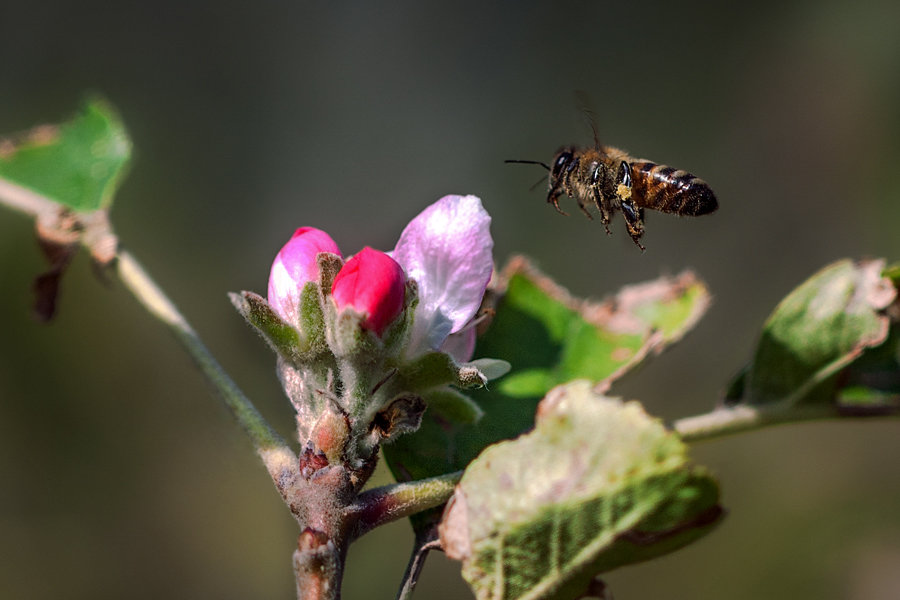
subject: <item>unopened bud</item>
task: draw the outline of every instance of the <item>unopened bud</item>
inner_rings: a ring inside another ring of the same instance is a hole
[[[332,295],[335,303],[339,310],[350,308],[364,316],[362,326],[380,336],[402,311],[405,291],[405,274],[399,264],[383,252],[366,247],[346,262],[335,278],[332,288]]]
[[[321,230],[309,226],[297,229],[288,243],[280,250],[272,265],[268,286],[268,302],[276,313],[290,323],[297,324],[297,306],[304,286],[309,282],[318,282],[319,270],[316,258],[319,253],[325,252],[340,255],[340,251],[337,245],[328,234]]]

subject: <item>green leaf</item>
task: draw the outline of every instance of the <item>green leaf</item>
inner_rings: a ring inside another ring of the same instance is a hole
[[[790,293],[778,306],[766,322],[751,366],[730,385],[728,399],[731,404],[739,402],[754,405],[781,403],[788,407],[803,404],[832,402],[839,387],[838,376],[870,349],[882,345],[888,337],[890,321],[884,310],[896,299],[896,290],[889,278],[883,276],[884,261],[860,261],[842,260],[823,269]],[[897,374],[896,358],[891,350],[888,369]]]
[[[506,361],[498,359],[489,358],[475,359],[466,365],[473,367],[485,377],[488,381],[497,379],[504,376],[510,371],[511,365]]]
[[[477,423],[483,415],[481,408],[467,396],[449,387],[444,386],[424,393],[423,397],[429,410],[435,412],[443,418],[453,422],[470,424]]]
[[[546,277],[523,263],[510,277],[508,287],[487,339],[480,343],[478,351],[489,355],[512,362],[514,372],[527,371],[527,389],[543,374],[543,394],[555,385],[579,378],[587,378],[597,382],[616,379],[643,360],[649,352],[661,350],[665,345],[679,339],[701,316],[710,303],[706,287],[688,272],[676,278],[664,278],[624,288],[613,298],[601,303],[576,300]],[[500,390],[511,395],[531,395],[534,391],[520,392],[516,378],[507,377]]]
[[[268,343],[273,350],[292,363],[297,363],[299,358],[309,349],[309,342],[303,338],[298,330],[283,320],[271,307],[264,298],[253,292],[244,291],[240,293],[228,293],[231,302],[248,323],[255,328],[258,332]],[[314,285],[309,285],[315,292]]]
[[[532,427],[535,408],[539,400],[554,386],[574,379],[585,378],[605,386],[683,335],[702,315],[709,303],[709,296],[704,285],[690,273],[627,287],[614,297],[600,303],[585,302],[574,298],[522,259],[517,259],[505,270],[502,278],[508,282],[506,291],[495,308],[496,313],[489,329],[478,341],[476,355],[506,360],[512,365],[512,373],[483,389],[467,391],[484,412],[484,417],[475,425],[449,423],[427,410],[420,430],[384,447],[385,458],[398,479],[419,479],[461,470],[485,448],[494,442],[511,438]]]
[[[131,142],[116,112],[106,101],[94,99],[85,104],[81,112],[70,121],[59,125],[43,125],[13,139],[0,140],[0,178],[32,190],[77,212],[89,212],[109,207],[120,182],[123,178],[131,153]]]
[[[638,402],[623,402],[594,394],[588,381],[579,381],[554,389],[540,405],[535,430],[512,441],[499,443],[487,449],[467,468],[439,527],[441,541],[449,557],[463,561],[463,574],[480,600],[578,599],[595,576],[612,568],[651,558],[683,546],[708,532],[722,514],[718,504],[718,486],[702,469],[688,465],[684,443],[657,420],[649,417]]]
[[[897,323],[892,324],[887,340],[881,345],[866,349],[860,358],[852,363],[842,375],[836,391],[835,403],[839,414],[846,416],[870,416],[893,415],[900,413],[900,364],[897,353],[900,346],[900,334]]]
[[[483,387],[489,379],[500,377],[509,370],[509,364],[501,360],[488,359],[459,364],[449,355],[443,352],[432,351],[417,357],[412,361],[398,363],[398,385],[407,390],[423,392],[444,385],[453,385],[463,389]]]
[[[323,311],[322,300],[320,296],[320,288],[311,282],[307,282],[302,289],[298,306],[298,313],[300,329],[300,337],[305,340],[311,351],[320,353],[329,351],[326,339],[326,332],[325,317]],[[324,260],[318,264],[324,264]]]
[[[427,352],[413,361],[401,364],[398,368],[398,376],[402,382],[404,389],[423,390],[455,382],[458,374],[459,368],[450,356],[441,352]]]

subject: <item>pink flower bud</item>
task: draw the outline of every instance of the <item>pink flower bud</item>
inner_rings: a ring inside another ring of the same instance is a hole
[[[268,302],[278,315],[294,324],[297,319],[297,307],[302,290],[307,282],[319,280],[319,271],[316,258],[319,253],[326,252],[341,255],[337,245],[328,234],[321,230],[310,227],[301,227],[295,231],[292,237],[276,256],[271,269],[268,285]]]
[[[405,274],[399,264],[384,252],[365,247],[345,264],[335,278],[332,288],[332,295],[336,304],[339,309],[350,308],[365,315],[362,325],[380,336],[402,311],[405,294]]]

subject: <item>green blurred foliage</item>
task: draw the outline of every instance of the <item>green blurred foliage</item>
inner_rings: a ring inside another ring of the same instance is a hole
[[[0,156],[0,177],[34,191],[75,211],[87,212],[110,207],[118,186],[126,172],[131,152],[131,143],[121,121],[113,108],[102,99],[96,98],[86,103],[77,114],[61,123],[44,124],[5,140]]]
[[[670,418],[706,411],[752,351],[760,324],[780,299],[811,273],[840,256],[900,256],[900,188],[894,167],[900,158],[900,6],[891,2],[640,3],[545,3],[364,6],[287,4],[58,2],[38,0],[0,5],[0,132],[11,132],[68,117],[87,91],[103,92],[119,109],[135,144],[133,168],[120,191],[112,218],[123,240],[169,292],[239,383],[287,436],[293,427],[290,409],[274,377],[273,356],[230,307],[225,291],[265,290],[270,261],[294,227],[311,224],[329,231],[347,253],[368,245],[391,249],[406,221],[443,193],[476,193],[491,213],[498,259],[524,251],[576,295],[602,297],[623,285],[691,267],[707,282],[716,302],[695,333],[612,391],[646,401],[649,412]],[[119,287],[98,284],[82,256],[64,280],[58,320],[48,327],[28,320],[30,279],[43,268],[27,220],[6,211],[0,214],[0,553],[0,587],[5,596],[33,598],[292,597],[291,556],[297,529],[241,434],[176,345]],[[895,424],[866,422],[784,427],[696,447],[692,458],[717,472],[730,514],[717,531],[689,549],[609,576],[615,597],[765,598],[880,598],[900,595],[895,566],[900,552],[900,476],[884,459],[900,450]],[[608,238],[597,221],[557,215],[530,186],[544,172],[503,166],[504,158],[548,159],[561,144],[591,140],[570,99],[579,88],[593,97],[603,141],[693,172],[711,183],[722,206],[716,215],[690,220],[651,213],[641,255],[618,222]],[[408,553],[409,525],[401,523],[374,533],[351,550],[344,598],[391,597]],[[466,598],[458,567],[437,554],[424,569],[420,598]]]

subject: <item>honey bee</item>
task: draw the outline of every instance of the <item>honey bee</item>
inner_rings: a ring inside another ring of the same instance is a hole
[[[645,248],[639,241],[644,232],[644,208],[685,216],[699,216],[714,212],[718,207],[717,199],[707,183],[688,172],[642,159],[635,159],[623,150],[599,144],[594,123],[594,147],[567,146],[560,149],[554,157],[551,166],[539,161],[523,160],[508,160],[504,162],[540,165],[549,171],[549,186],[547,200],[560,214],[567,215],[559,206],[559,196],[566,195],[576,200],[580,209],[588,218],[593,219],[587,207],[592,203],[599,210],[602,224],[609,235],[609,223],[617,210],[621,210],[629,235],[642,252]]]

